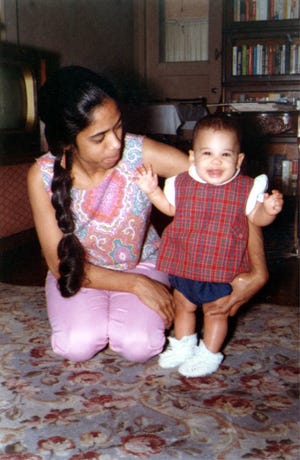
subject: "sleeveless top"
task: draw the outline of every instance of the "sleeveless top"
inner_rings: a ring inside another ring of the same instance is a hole
[[[153,226],[149,224],[152,205],[145,193],[141,191],[135,180],[135,170],[142,162],[142,156],[143,136],[127,134],[125,138],[125,143],[122,158],[110,174],[96,187],[86,190],[78,189],[73,187],[71,191],[72,203],[71,207],[75,221],[75,232],[86,251],[87,260],[92,264],[106,268],[117,270],[133,269],[139,262],[150,261],[156,262],[157,255],[160,239]],[[36,159],[41,169],[43,181],[47,191],[51,197],[51,184],[53,176],[53,170],[55,157],[49,152]]]
[[[239,175],[231,182],[218,186],[198,182],[191,178],[188,171],[177,176],[175,181],[176,193],[176,212],[173,220],[163,233],[157,264],[158,269],[182,277],[194,280],[216,282],[231,282],[237,274],[250,271],[247,249],[248,237],[248,221],[245,215],[245,205],[254,181],[250,177]]]

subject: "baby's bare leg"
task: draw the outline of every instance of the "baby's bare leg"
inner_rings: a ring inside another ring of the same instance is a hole
[[[179,365],[178,372],[186,377],[198,377],[208,375],[216,371],[220,365],[223,359],[223,355],[220,351],[226,336],[228,327],[227,322],[227,315],[216,315],[210,316],[204,314],[204,335],[203,340],[200,340],[199,346],[195,348],[194,354]]]
[[[204,335],[203,339],[206,346],[211,352],[215,353],[219,352],[224,342],[228,332],[228,314],[210,315],[204,314]]]
[[[174,292],[175,309],[174,330],[174,334],[177,339],[181,339],[185,336],[189,336],[193,335],[196,331],[196,312],[197,306],[191,302],[180,292],[175,289]]]
[[[194,352],[197,347],[196,320],[196,306],[190,302],[178,291],[174,290],[175,309],[174,330],[175,337],[170,336],[168,339],[169,343],[167,348],[159,357],[158,364],[163,368],[170,368],[178,366],[184,362],[189,358],[193,356]]]

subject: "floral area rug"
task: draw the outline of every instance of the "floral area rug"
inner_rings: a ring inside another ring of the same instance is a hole
[[[218,371],[211,376],[191,379],[183,378],[174,370],[163,370],[158,367],[156,357],[145,364],[135,364],[125,361],[110,350],[102,352],[88,362],[76,364],[57,357],[50,349],[50,329],[47,321],[43,288],[16,286],[0,283],[0,353],[1,358],[0,381],[0,460],[31,459],[105,460],[140,459],[168,460],[185,459],[215,460],[268,459],[295,460],[299,454],[299,405],[297,395],[299,388],[299,320],[297,308],[264,304],[254,305],[241,311],[236,322],[232,335],[225,349],[226,359]]]

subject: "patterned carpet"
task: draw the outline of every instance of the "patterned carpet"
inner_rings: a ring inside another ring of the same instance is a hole
[[[150,458],[155,460],[188,459],[213,460],[270,459],[293,460],[299,457],[299,404],[298,400],[299,380],[299,321],[298,308],[263,304],[242,310],[234,326],[231,338],[225,349],[226,359],[217,373],[205,378],[185,379],[175,371],[160,370],[156,357],[143,365],[126,362],[108,349],[87,363],[75,364],[61,359],[53,354],[49,345],[49,327],[46,316],[43,288],[14,286],[0,283],[0,348],[1,358],[0,381],[0,460],[9,459],[44,460],[57,459],[80,460],[146,460]]]

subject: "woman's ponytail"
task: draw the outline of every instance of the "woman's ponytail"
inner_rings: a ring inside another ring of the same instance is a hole
[[[64,234],[58,245],[57,252],[59,260],[59,271],[60,277],[58,280],[58,286],[63,297],[70,297],[78,292],[82,284],[84,273],[85,251],[74,232],[75,228],[74,218],[71,208],[71,191],[72,181],[70,173],[71,167],[71,161],[67,159],[71,159],[72,152],[66,151],[66,168],[61,167],[61,157],[56,157],[54,165],[54,173],[52,183],[52,204],[55,210],[57,222],[59,227]]]

